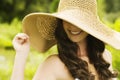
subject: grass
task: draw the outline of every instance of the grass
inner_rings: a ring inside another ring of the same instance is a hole
[[[27,61],[27,63],[25,69],[25,80],[31,80],[33,76],[34,75],[37,68],[39,64],[43,62],[49,55],[52,55],[52,53],[56,52],[56,46],[53,46],[55,47],[51,47],[53,48],[51,49],[47,52],[45,54],[41,53],[38,52],[33,49],[31,49],[31,53],[30,51]],[[12,73],[12,70],[14,62],[15,51],[13,50],[7,50],[0,48],[0,80],[10,80],[10,77]]]

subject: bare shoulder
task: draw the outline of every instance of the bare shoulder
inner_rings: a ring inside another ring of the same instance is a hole
[[[53,74],[56,74],[58,72],[58,70],[63,70],[65,66],[64,63],[60,59],[57,54],[51,55],[41,65],[42,68],[44,68],[45,70],[48,70],[49,72],[52,72]],[[60,71],[59,71],[60,72]]]
[[[67,69],[65,65],[61,60],[57,54],[53,55],[52,55],[47,58],[44,63],[47,64],[53,68],[55,72],[54,73],[59,75],[60,73],[64,74],[62,73],[68,70]],[[58,72],[59,72],[59,73],[58,74]]]
[[[45,61],[49,61],[56,62],[53,60],[56,60],[60,62],[61,61],[59,57],[58,58],[58,54],[52,54],[54,55],[50,55]]]
[[[107,62],[112,63],[112,55],[110,51],[106,49],[105,50],[103,54],[103,57]]]
[[[103,54],[103,58],[110,64],[109,69],[109,70],[113,72],[112,61],[112,56],[111,52],[106,49]]]
[[[62,78],[66,78],[69,74],[68,73],[67,69],[64,64],[60,59],[57,54],[55,54],[50,56],[41,64],[39,65],[41,66],[39,66],[35,76],[34,80],[37,80],[35,79],[40,80],[45,80],[43,79],[47,80],[47,79],[44,78],[48,78],[48,80],[55,80],[54,79],[56,80],[60,78],[61,78],[63,79],[61,80],[65,80]],[[41,79],[37,79],[37,77],[38,78],[41,77]]]
[[[46,64],[53,67],[54,66],[55,66],[56,69],[58,67],[56,66],[63,67],[64,67],[64,65],[62,61],[60,59],[57,54],[53,54],[55,55],[50,55],[44,62],[44,64]],[[53,64],[55,65],[51,65],[52,64]]]
[[[51,66],[54,72],[55,77],[56,75],[57,80],[71,80],[72,78],[67,68],[63,62],[61,60],[57,54],[53,55],[52,55],[47,58],[45,62],[46,63]]]

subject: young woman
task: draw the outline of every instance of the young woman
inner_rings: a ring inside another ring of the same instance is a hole
[[[112,58],[110,52],[105,49],[105,44],[108,44],[118,49],[120,48],[120,35],[118,32],[114,31],[102,24],[97,16],[96,11],[96,1],[94,0],[66,0],[61,0],[59,5],[58,12],[53,14],[41,13],[34,13],[26,16],[23,21],[23,29],[24,33],[21,33],[17,34],[13,40],[13,45],[16,51],[16,53],[14,65],[11,80],[24,80],[24,72],[25,64],[29,50],[30,44],[40,52],[44,52],[48,50],[49,48],[55,44],[57,44],[58,52],[58,54],[50,56],[39,66],[37,71],[34,77],[33,76],[33,80],[112,80],[116,78],[118,74],[114,72],[112,68]]]

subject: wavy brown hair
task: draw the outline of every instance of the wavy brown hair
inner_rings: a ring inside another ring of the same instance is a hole
[[[94,80],[95,78],[95,76],[89,72],[88,67],[88,63],[85,61],[81,59],[77,56],[78,46],[76,43],[71,41],[67,36],[67,35],[64,30],[62,20],[59,20],[58,22],[58,26],[56,28],[55,33],[55,37],[57,41],[58,54],[60,59],[61,59],[61,60],[66,66],[71,74],[73,78],[79,78],[81,80]],[[105,48],[105,44],[101,41],[90,35],[88,35],[86,39],[87,39],[87,53],[89,54],[87,54],[90,61],[94,66],[99,76],[99,80],[110,80],[112,78],[118,76],[115,74],[111,73],[109,69],[108,69],[110,65],[110,64],[103,59],[102,54],[104,52]]]

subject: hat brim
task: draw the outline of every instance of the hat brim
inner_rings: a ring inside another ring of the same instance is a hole
[[[64,11],[51,14],[47,13],[32,13],[28,15],[24,18],[22,24],[23,22],[23,32],[24,32],[30,36],[30,41],[32,46],[36,49],[41,52],[45,52],[46,51],[52,46],[57,43],[55,39],[49,39],[49,36],[48,35],[53,33],[54,31],[54,30],[52,31],[50,30],[55,29],[56,25],[57,19],[62,19],[60,20],[66,21],[72,24],[86,32],[91,35],[102,41],[107,44],[108,44],[117,49],[120,49],[120,34],[117,32],[108,27],[101,22],[98,16],[95,16],[93,13],[81,11],[78,12],[77,10],[66,10]],[[47,34],[44,31],[43,33],[46,34],[43,38],[42,36],[41,38],[42,32],[40,35],[40,31],[43,31],[38,29],[41,27],[45,27],[42,29],[47,29],[47,27],[53,28],[52,29],[48,29],[47,32],[52,32]],[[74,12],[74,16],[73,14]],[[46,38],[47,36],[47,40]]]

